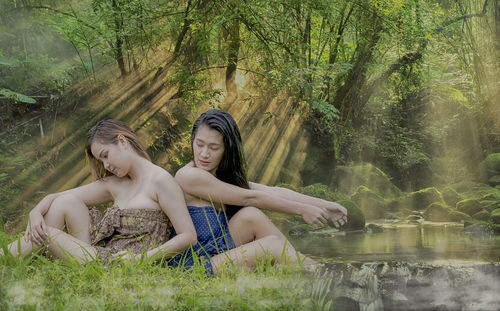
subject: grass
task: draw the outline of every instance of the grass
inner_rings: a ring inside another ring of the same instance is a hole
[[[207,276],[202,269],[193,269],[190,273],[156,264],[133,262],[108,267],[98,262],[84,265],[66,264],[36,254],[25,258],[15,258],[11,256],[0,257],[0,310],[321,310],[328,306],[324,299],[328,293],[323,282],[305,276],[295,268],[274,266],[265,261],[253,271],[226,272],[216,277]],[[3,247],[14,238],[0,232],[0,242]]]

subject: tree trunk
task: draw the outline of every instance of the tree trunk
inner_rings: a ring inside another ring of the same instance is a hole
[[[237,96],[237,87],[235,81],[236,70],[238,61],[238,57],[240,45],[240,22],[238,17],[235,17],[232,21],[230,27],[229,34],[228,57],[228,62],[226,70],[226,89],[229,96],[230,93]]]
[[[123,26],[123,22],[119,13],[119,7],[116,0],[112,0],[112,5],[114,18],[115,30],[115,48],[114,46],[115,53],[115,57],[122,76],[125,76],[127,73],[125,66],[124,58],[122,49],[123,45],[123,40],[121,36],[121,31]]]

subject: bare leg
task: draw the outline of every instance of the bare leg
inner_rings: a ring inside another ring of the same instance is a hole
[[[53,202],[48,212],[44,215],[44,219],[47,225],[58,229],[62,231],[66,227],[68,233],[77,238],[78,240],[90,243],[89,225],[90,221],[89,211],[85,203],[73,195],[68,194],[57,197]]]
[[[75,260],[79,263],[94,260],[96,257],[96,250],[90,244],[80,240],[58,229],[48,226],[47,229],[48,237],[43,244],[48,246],[49,253],[53,256],[68,262]],[[9,244],[8,248],[14,257],[19,255],[25,256],[38,249],[42,246],[27,242],[22,237],[19,241],[17,240]]]
[[[44,216],[45,223],[48,226],[61,230],[67,229],[67,231],[79,241],[90,244],[89,226],[90,222],[89,210],[83,201],[72,195],[61,195],[54,200],[49,210]],[[8,249],[14,257],[20,255],[25,256],[39,248],[39,245],[33,244],[31,241],[26,243],[22,237],[20,242],[14,241],[8,245]],[[0,255],[3,255],[3,251],[0,249]]]
[[[247,267],[251,268],[255,267],[258,261],[271,257],[273,262],[273,263],[294,264],[299,260],[302,262],[306,258],[302,255],[298,254],[292,246],[285,240],[279,237],[271,235],[235,248],[223,253],[212,257],[211,261],[214,272],[217,273],[224,265],[232,269],[238,267]]]
[[[286,239],[282,232],[272,223],[268,216],[259,209],[254,207],[244,207],[237,212],[229,221],[228,225],[230,234],[236,246],[240,246],[245,244],[271,235],[286,240]]]

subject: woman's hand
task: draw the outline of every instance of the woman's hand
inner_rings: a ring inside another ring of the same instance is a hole
[[[24,237],[25,241],[28,242],[32,241],[34,243],[38,245],[42,244],[48,236],[44,219],[41,213],[37,209],[33,209],[29,215],[29,220]]]
[[[135,261],[140,261],[141,257],[141,254],[135,254],[129,251],[127,251],[125,250],[114,254],[113,256],[115,259],[119,259],[123,261],[130,261],[133,257]]]
[[[310,205],[305,208],[304,209],[301,215],[305,222],[310,225],[315,229],[319,228],[327,224],[328,220],[328,214],[326,209],[311,205]]]
[[[328,202],[328,203],[325,207],[327,214],[326,218],[333,223],[334,226],[338,228],[339,227],[343,226],[347,221],[347,210],[341,205],[337,203],[333,202]]]

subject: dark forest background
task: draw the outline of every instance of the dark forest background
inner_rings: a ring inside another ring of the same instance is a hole
[[[174,96],[184,111],[193,111],[205,104],[223,108],[220,98],[239,98],[249,106],[257,96],[264,101],[276,96],[292,103],[285,114],[298,115],[311,137],[311,148],[315,148],[314,163],[301,169],[302,185],[320,182],[332,185],[332,171],[339,165],[369,162],[383,170],[400,189],[408,191],[477,178],[478,164],[489,154],[500,151],[500,7],[498,0],[354,0],[305,0],[255,1],[227,0],[146,1],[132,0],[39,1],[0,0],[0,205],[3,209],[29,185],[37,182],[37,174],[20,182],[18,176],[37,159],[44,156],[44,146],[34,146],[29,153],[19,147],[35,136],[47,136],[47,131],[72,114],[89,98],[132,76],[150,74],[150,81],[168,71],[167,77],[161,82],[163,88],[175,86]],[[238,89],[238,73],[250,80],[254,95],[242,99]],[[270,111],[254,116],[263,123],[284,117]],[[212,84],[222,72],[223,88],[213,88]],[[15,215],[13,208],[3,211],[4,219]],[[183,158],[173,159],[181,166]],[[48,166],[57,162],[56,154]]]

